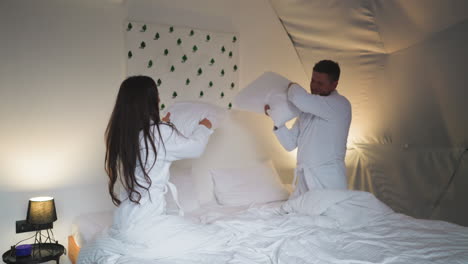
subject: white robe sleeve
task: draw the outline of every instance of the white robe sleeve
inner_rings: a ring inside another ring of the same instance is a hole
[[[292,84],[288,91],[288,100],[294,104],[300,111],[312,114],[320,117],[327,120],[331,118],[332,114],[332,110],[325,97],[308,93],[307,91],[297,84]]]
[[[209,129],[203,125],[199,125],[195,129],[192,134],[186,137],[175,130],[171,132],[170,136],[164,141],[165,150],[166,154],[165,159],[171,161],[183,159],[195,158],[201,156],[204,151],[207,144],[210,136],[213,132],[213,130]]]
[[[273,131],[281,144],[287,151],[291,151],[295,149],[297,146],[297,142],[299,134],[299,122],[297,118],[295,122],[291,129],[289,129],[284,125],[280,126],[277,130]]]

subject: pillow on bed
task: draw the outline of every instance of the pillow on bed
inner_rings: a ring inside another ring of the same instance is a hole
[[[212,169],[210,171],[214,184],[214,190],[215,196],[219,204],[231,206],[248,205],[254,203],[263,203],[286,200],[289,196],[289,192],[282,183],[273,165],[272,161],[267,161],[252,167],[246,168]]]
[[[181,206],[185,213],[190,212],[199,208],[200,206],[199,202],[197,198],[197,194],[194,186],[194,182],[191,171],[191,168],[187,168],[172,166],[170,169],[170,177],[169,181],[175,185],[177,189],[178,199]],[[169,214],[178,214],[178,207],[173,198],[171,191],[168,191],[165,196],[167,205],[166,209]]]
[[[160,116],[163,117],[169,112],[171,113],[170,120],[175,126],[183,135],[187,136],[191,135],[202,119],[206,118],[210,120],[212,124],[212,129],[216,129],[220,124],[223,120],[226,115],[226,110],[220,107],[213,104],[203,102],[181,101],[182,102],[177,102],[168,107]]]
[[[278,74],[271,72],[266,72],[259,77],[239,92],[235,99],[235,103],[238,108],[263,114],[265,105],[269,103],[270,107],[269,115],[270,115],[276,125],[281,125],[299,115],[300,111],[290,102],[288,101],[287,96],[288,86],[291,81]]]

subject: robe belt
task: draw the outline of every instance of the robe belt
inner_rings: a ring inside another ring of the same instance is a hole
[[[184,212],[182,208],[178,199],[178,194],[176,186],[172,183],[168,181],[164,187],[164,194],[167,193],[168,189],[171,191],[171,194],[176,204],[179,209],[179,216],[184,216]]]
[[[298,174],[302,169],[304,175],[304,169],[308,167],[301,163],[298,163],[296,166],[296,167],[294,171],[294,176],[292,184],[293,189],[295,189],[297,180]]]

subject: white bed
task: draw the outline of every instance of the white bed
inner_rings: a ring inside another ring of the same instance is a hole
[[[155,260],[143,259],[107,252],[105,247],[100,248],[100,258],[112,263],[290,263],[468,263],[468,228],[442,221],[422,220],[395,213],[369,193],[350,191],[316,191],[289,201],[261,202],[245,203],[248,199],[244,193],[239,197],[225,194],[220,196],[221,185],[233,182],[220,180],[218,174],[218,180],[215,179],[215,194],[218,199],[206,204],[193,207],[186,215],[201,224],[216,225],[233,236],[227,246],[216,250],[205,248],[175,257]],[[75,220],[72,235],[79,247],[91,242],[94,235],[111,223],[112,212],[100,212],[80,216]],[[285,194],[278,189],[267,194],[260,190],[261,195],[251,194],[256,200],[268,196],[274,200],[275,193],[280,197]],[[250,181],[251,177],[240,177],[240,181]],[[252,184],[249,183],[233,191],[240,194],[239,189]],[[181,202],[186,205],[188,201],[181,197]],[[256,182],[258,189],[258,184],[269,185],[266,183]],[[181,194],[185,187],[179,186]],[[176,176],[173,180],[184,179]],[[87,257],[80,256],[81,261]]]

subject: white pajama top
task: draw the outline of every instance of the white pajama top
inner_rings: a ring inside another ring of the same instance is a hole
[[[305,186],[298,186],[299,189],[306,188],[305,190],[297,190],[301,193],[311,188],[336,189],[346,189],[347,187],[344,161],[348,134],[351,120],[351,106],[348,100],[335,90],[329,96],[323,96],[311,94],[297,84],[292,84],[288,91],[288,100],[292,102],[301,112],[293,127],[289,129],[282,123],[275,132],[279,141],[286,150],[291,151],[297,147],[297,168],[296,173],[304,174]],[[302,180],[299,177],[299,184]]]

